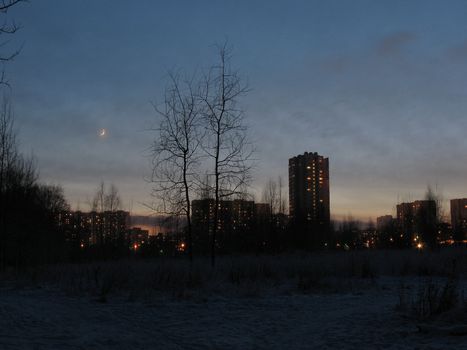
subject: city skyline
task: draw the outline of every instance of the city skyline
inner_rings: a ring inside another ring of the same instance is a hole
[[[214,43],[228,39],[234,50],[232,63],[249,82],[251,90],[242,102],[251,134],[258,149],[253,188],[259,200],[266,180],[280,176],[287,180],[287,159],[304,151],[315,151],[330,158],[331,215],[336,219],[349,215],[364,220],[395,212],[396,203],[423,198],[428,185],[437,186],[444,199],[445,212],[449,213],[449,199],[466,198],[465,179],[467,173],[465,127],[467,60],[467,25],[464,20],[467,6],[462,0],[442,4],[433,1],[389,2],[358,1],[351,4],[339,2],[296,2],[290,7],[284,3],[219,5],[210,1],[197,6],[187,2],[161,6],[145,0],[130,9],[124,2],[92,2],[68,3],[57,1],[32,2],[10,13],[22,27],[10,45],[24,45],[21,54],[7,66],[21,148],[26,154],[34,149],[43,181],[62,185],[73,208],[79,204],[84,210],[101,180],[117,184],[123,199],[123,209],[131,209],[136,214],[148,213],[142,203],[150,201],[151,185],[143,182],[150,174],[150,159],[144,156],[155,135],[148,130],[158,122],[151,103],[160,100],[169,69],[183,69],[188,73],[210,65],[215,59]],[[239,20],[245,25],[241,29],[236,24]]]

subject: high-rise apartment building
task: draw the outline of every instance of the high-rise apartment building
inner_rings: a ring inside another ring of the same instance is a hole
[[[418,201],[401,203],[396,206],[397,212],[397,222],[399,231],[399,235],[397,238],[398,243],[402,246],[408,247],[419,244],[421,240],[433,247],[436,243],[437,233],[437,208],[435,200],[416,200]]]
[[[291,219],[294,224],[315,228],[321,228],[325,229],[329,226],[330,220],[330,204],[329,181],[329,160],[317,153],[307,152],[303,154],[289,159],[289,214]]]

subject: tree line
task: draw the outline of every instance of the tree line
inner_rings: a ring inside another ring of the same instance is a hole
[[[0,28],[0,35],[2,39],[0,43],[0,63],[1,67],[0,78],[0,87],[3,97],[0,103],[0,270],[10,265],[17,266],[34,263],[60,260],[63,253],[63,237],[58,232],[54,215],[57,211],[69,209],[64,196],[61,186],[47,185],[39,182],[37,166],[34,158],[26,156],[19,151],[18,146],[11,102],[9,96],[11,88],[5,73],[5,66],[20,53],[20,48],[12,49],[8,37],[14,35],[21,27],[7,16],[10,10],[26,0],[1,0],[0,5],[0,14],[2,21]]]
[[[64,238],[57,226],[55,213],[70,209],[64,197],[63,189],[59,186],[43,184],[39,180],[37,166],[34,158],[26,156],[19,151],[17,141],[11,104],[8,98],[4,96],[0,112],[0,266],[3,268],[7,266],[19,266],[31,264],[53,262],[63,259],[64,249]]]

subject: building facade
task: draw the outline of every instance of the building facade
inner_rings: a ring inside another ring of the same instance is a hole
[[[219,209],[216,227],[216,244],[220,252],[247,251],[256,250],[259,244],[266,240],[266,230],[270,230],[270,225],[271,213],[269,204],[257,203],[247,200],[238,199],[234,200],[221,200],[219,203]],[[197,250],[202,252],[210,249],[215,217],[215,199],[192,200],[192,221],[194,237],[194,246]]]
[[[405,247],[424,245],[434,246],[436,244],[438,229],[436,200],[416,200],[418,201],[401,203],[396,206],[397,214],[398,235],[396,238],[398,245]]]
[[[72,243],[87,246],[92,246],[120,242],[124,240],[130,225],[130,214],[126,211],[119,210],[117,211],[112,211],[98,212],[94,211],[90,212],[72,211],[60,212],[57,217],[57,222],[60,228],[64,231],[66,241]]]
[[[217,221],[217,227],[216,231],[221,234],[226,233],[252,230],[255,218],[255,204],[253,201],[241,200],[221,200],[219,203],[219,209]],[[215,213],[214,209],[215,205],[215,200],[213,199],[192,200],[192,223],[194,228],[205,231],[205,233],[211,233],[213,226]]]
[[[378,231],[382,231],[393,225],[393,219],[392,215],[385,215],[377,217],[376,222],[376,228]]]
[[[330,223],[330,200],[329,177],[329,160],[317,153],[307,152],[303,154],[289,159],[289,215],[292,223],[296,225],[318,228],[327,229]]]

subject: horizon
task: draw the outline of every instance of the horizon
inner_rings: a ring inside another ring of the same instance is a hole
[[[260,203],[262,188],[269,178],[288,177],[287,159],[306,152],[316,152],[330,159],[331,216],[335,219],[351,216],[362,221],[388,214],[394,215],[396,203],[423,199],[428,185],[432,186],[443,198],[444,212],[449,213],[449,199],[466,198],[465,177],[467,173],[465,128],[467,66],[467,4],[462,1],[451,1],[448,5],[436,1],[390,2],[356,1],[352,3],[309,1],[282,2],[221,4],[209,1],[197,5],[187,1],[158,5],[151,1],[143,1],[132,7],[121,1],[83,1],[76,3],[49,0],[18,5],[7,15],[23,25],[9,45],[22,45],[22,52],[7,67],[21,150],[37,157],[42,182],[61,184],[73,209],[85,207],[101,180],[117,185],[123,200],[122,207],[136,215],[151,214],[142,203],[149,203],[151,186],[143,180],[150,175],[150,159],[144,155],[156,135],[148,130],[158,122],[151,103],[162,99],[168,70],[183,70],[189,75],[215,62],[214,44],[227,39],[234,49],[232,63],[252,89],[240,102],[258,152],[252,192]]]

